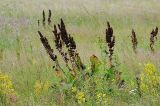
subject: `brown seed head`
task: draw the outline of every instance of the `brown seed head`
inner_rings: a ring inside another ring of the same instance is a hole
[[[40,37],[40,39],[42,43],[50,57],[53,61],[56,61],[57,57],[53,52],[53,49],[51,49],[51,46],[50,46],[46,37],[45,38],[39,30],[38,33]]]

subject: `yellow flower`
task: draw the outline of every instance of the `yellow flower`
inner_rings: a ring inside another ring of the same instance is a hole
[[[146,91],[148,88],[149,87],[145,84],[143,82],[140,86],[140,88],[142,91]]]
[[[6,96],[5,95],[9,97],[9,95],[15,95],[16,97],[16,93],[13,87],[13,83],[11,79],[10,80],[9,76],[1,72],[0,73],[0,93],[2,96]],[[8,97],[8,99],[9,99],[9,98]]]
[[[77,90],[77,88],[76,87],[72,87],[72,91],[74,94]]]
[[[85,96],[84,92],[77,92],[76,97],[77,100],[79,104],[86,102],[85,101]]]
[[[34,86],[34,92],[36,96],[38,96],[44,92],[48,91],[50,84],[49,85],[48,81],[44,82],[42,82],[38,80],[38,82],[37,80]]]
[[[105,93],[98,93],[97,96],[97,103],[99,103],[103,101],[105,100],[103,99],[107,96],[106,95]]]
[[[144,65],[144,69],[143,73],[142,73],[140,78],[141,80],[140,88],[143,92],[144,93],[149,93],[153,95],[153,94],[159,92],[157,90],[157,86],[159,86],[160,82],[159,83],[160,79],[160,76],[157,70],[156,71],[156,66],[155,68],[154,64],[150,63],[148,63]]]
[[[105,97],[106,95],[107,94],[103,94],[102,97]]]
[[[149,76],[155,73],[156,68],[155,68],[154,64],[150,63],[146,64],[144,66],[144,72]]]
[[[101,99],[102,93],[98,93],[97,96],[98,100],[100,97]]]

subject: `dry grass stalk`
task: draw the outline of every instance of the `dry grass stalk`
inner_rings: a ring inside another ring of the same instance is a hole
[[[154,28],[156,29],[153,29],[150,35],[150,47],[152,52],[156,51],[154,49],[155,39],[157,39],[158,31],[158,27]]]
[[[111,27],[109,22],[107,22],[108,28],[106,30],[106,42],[108,46],[109,50],[109,64],[111,68],[113,66],[112,61],[112,57],[114,49],[115,41],[115,36],[113,36],[113,31],[112,27]]]
[[[132,36],[131,34],[132,44],[133,50],[136,54],[138,52],[136,51],[138,42],[136,36],[136,34],[133,28],[132,30]]]

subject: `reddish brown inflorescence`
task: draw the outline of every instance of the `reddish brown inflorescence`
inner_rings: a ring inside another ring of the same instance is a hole
[[[112,63],[112,57],[114,49],[115,41],[115,36],[113,35],[113,31],[112,27],[111,27],[109,22],[107,22],[108,28],[106,30],[106,42],[108,46],[109,56],[109,63],[111,67],[113,66]]]

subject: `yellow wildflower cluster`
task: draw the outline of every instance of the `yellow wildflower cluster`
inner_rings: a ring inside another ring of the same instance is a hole
[[[154,65],[155,64],[150,63],[146,64],[144,66],[144,72],[147,76],[151,76],[150,75],[152,76],[156,71],[156,69]]]
[[[73,93],[77,92],[77,88],[76,87],[72,87],[72,91]]]
[[[72,87],[72,92],[76,94],[75,97],[77,101],[79,104],[84,103],[86,99],[85,100],[85,96],[84,92],[78,90],[77,87]]]
[[[4,74],[5,73],[0,72],[0,95],[2,96],[6,96],[10,98],[10,95],[12,95],[16,96],[16,93],[13,87],[13,84],[11,80],[8,75]]]
[[[78,91],[76,94],[76,98],[79,104],[86,102],[85,101],[85,96],[84,92]]]
[[[48,81],[44,82],[38,80],[38,81],[35,82],[34,88],[34,92],[36,96],[38,96],[42,94],[43,92],[47,92],[49,88],[50,85]]]
[[[106,102],[105,100],[104,102],[104,98],[106,97],[106,94],[104,93],[97,93],[96,97],[97,99],[97,103]]]
[[[141,83],[140,87],[141,91],[145,92],[149,92],[152,93],[150,92],[154,93],[156,88],[159,86],[160,82],[160,75],[158,74],[158,70],[157,72],[155,65],[154,67],[154,64],[150,63],[148,63],[144,65],[144,70],[142,74],[141,75]]]

